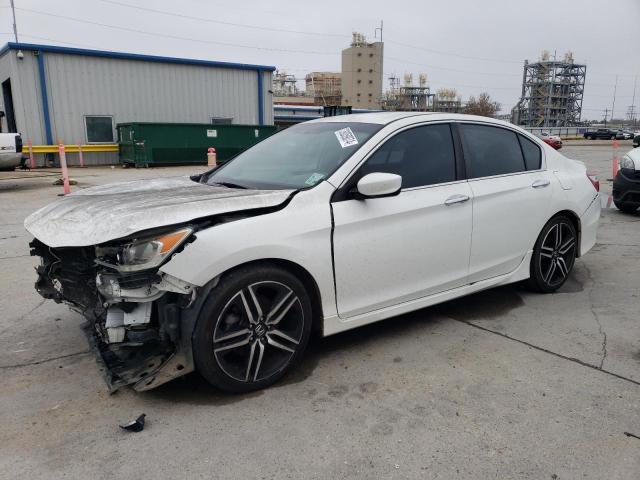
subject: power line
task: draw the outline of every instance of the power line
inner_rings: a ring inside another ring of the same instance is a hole
[[[431,53],[461,58],[466,59],[486,61],[506,63],[515,63],[522,64],[522,60],[513,60],[484,57],[471,56],[454,53],[435,50],[395,41],[391,40],[388,40],[385,42],[409,48],[425,51]]]
[[[125,7],[148,12],[197,21],[236,27],[268,31],[299,34],[332,37],[349,38],[349,35],[331,33],[295,30],[284,29],[247,24],[230,22],[181,14],[152,8],[137,6],[114,0],[96,0],[101,2]]]
[[[119,26],[98,22],[91,21],[84,19],[30,9],[16,7],[16,10],[41,15],[68,20],[81,23],[93,25],[141,34],[165,38],[226,46],[279,52],[292,53],[299,53],[319,55],[335,55],[335,52],[325,52],[285,49],[238,44],[178,36],[164,33],[159,33]]]

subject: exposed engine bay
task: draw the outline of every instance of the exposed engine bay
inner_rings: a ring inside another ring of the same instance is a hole
[[[157,267],[136,271],[122,272],[110,265],[109,248],[85,247],[51,248],[35,238],[30,244],[31,254],[41,257],[41,263],[37,268],[36,290],[45,298],[67,304],[86,318],[85,331],[97,353],[111,392],[125,385],[132,385],[137,390],[147,390],[192,370],[189,347],[190,338],[182,338],[190,332],[181,329],[181,316],[195,303],[196,287],[159,271]],[[105,255],[98,257],[97,252]]]

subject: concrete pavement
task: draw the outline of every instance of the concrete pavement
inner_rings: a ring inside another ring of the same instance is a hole
[[[49,178],[0,181],[0,312],[0,426],[0,478],[429,478],[636,479],[640,470],[640,441],[623,433],[640,434],[640,324],[638,317],[640,289],[640,215],[625,215],[612,208],[604,211],[596,248],[577,262],[571,280],[555,295],[536,295],[518,286],[499,288],[332,337],[313,340],[302,367],[272,389],[236,397],[217,392],[194,374],[144,394],[125,390],[109,396],[79,328],[81,318],[63,306],[42,300],[33,289],[35,260],[28,256],[28,235],[21,226],[26,214],[54,199],[62,187],[53,187]],[[143,170],[71,169],[80,187],[135,178],[192,173],[204,167]],[[563,154],[584,161],[604,179],[611,160],[609,146],[565,146]],[[124,434],[117,425],[146,412],[148,425],[140,434]],[[611,191],[605,180],[602,191]]]

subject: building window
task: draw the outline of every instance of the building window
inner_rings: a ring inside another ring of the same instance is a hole
[[[114,143],[113,117],[109,115],[93,115],[84,117],[87,143]]]
[[[361,82],[360,78],[359,80],[358,78],[357,83],[360,84]]]
[[[372,93],[369,93],[368,96],[371,97],[372,97]]]
[[[372,80],[369,80],[368,83],[371,84],[373,83]]]
[[[360,52],[358,52],[357,55],[359,57],[363,54]]]
[[[363,70],[360,68],[358,68],[357,71],[359,73]]]
[[[373,73],[373,69],[369,69],[369,73]]]
[[[357,93],[357,96],[359,97],[362,95],[359,93]]]
[[[369,56],[371,58],[375,55],[372,53],[370,53]]]
[[[225,125],[232,124],[233,122],[233,118],[231,117],[211,117],[211,124],[221,125]]]

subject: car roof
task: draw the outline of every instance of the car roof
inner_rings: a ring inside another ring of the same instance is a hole
[[[514,127],[513,124],[492,118],[480,116],[461,114],[430,112],[369,112],[320,118],[309,121],[308,123],[343,122],[368,123],[386,125],[395,121],[409,117],[413,118],[416,122],[452,120],[462,121],[466,120],[471,121],[480,121],[493,124]]]

